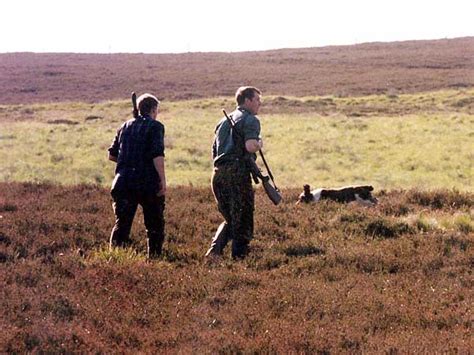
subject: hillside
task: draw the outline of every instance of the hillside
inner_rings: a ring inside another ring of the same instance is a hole
[[[474,36],[454,39],[384,43],[371,43],[359,45],[233,53],[142,54],[48,54],[20,53],[0,54],[0,104],[69,101],[95,102],[105,100],[127,98],[131,90],[155,92],[162,99],[184,99],[232,95],[238,86],[249,83],[260,87],[265,94],[298,96],[319,95],[348,96],[387,93],[408,93],[474,86]]]

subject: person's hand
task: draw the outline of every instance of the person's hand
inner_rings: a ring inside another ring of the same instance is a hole
[[[250,153],[255,153],[259,151],[263,145],[262,141],[259,139],[250,139],[245,142],[245,146],[246,150]]]
[[[157,196],[165,196],[166,194],[166,182],[162,183],[160,183],[160,189],[157,194]]]

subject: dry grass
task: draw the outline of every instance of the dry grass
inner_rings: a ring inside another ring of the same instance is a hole
[[[474,195],[455,191],[378,191],[379,205],[372,209],[326,202],[318,205],[296,207],[293,203],[299,191],[295,189],[284,190],[286,201],[277,209],[257,190],[256,233],[250,256],[243,262],[231,262],[228,255],[219,264],[205,265],[203,255],[220,219],[208,188],[171,188],[167,201],[165,254],[160,260],[150,263],[144,261],[145,237],[141,215],[136,220],[132,233],[134,241],[133,249],[108,251],[105,247],[113,221],[109,195],[104,188],[85,185],[70,187],[25,183],[1,183],[0,214],[0,313],[0,352],[138,352],[259,353],[263,352],[296,353],[384,352],[393,354],[411,352],[466,353],[472,350],[473,249],[474,233],[466,226],[473,222]],[[462,223],[445,223],[442,228],[424,228],[415,215],[457,220],[459,215],[465,216]]]

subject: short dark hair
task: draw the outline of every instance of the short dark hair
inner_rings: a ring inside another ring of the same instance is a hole
[[[153,95],[148,93],[146,93],[142,95],[137,99],[137,104],[139,111],[142,116],[150,114],[153,108],[158,107],[159,103],[158,99]]]
[[[245,101],[245,99],[247,99],[252,100],[256,93],[261,95],[261,91],[255,87],[251,86],[241,86],[236,92],[235,97],[238,105],[242,105]]]

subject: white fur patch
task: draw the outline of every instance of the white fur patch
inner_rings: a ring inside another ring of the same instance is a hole
[[[320,188],[321,189],[312,190],[311,193],[313,196],[313,201],[316,202],[320,200],[321,199],[321,195],[322,189]]]

